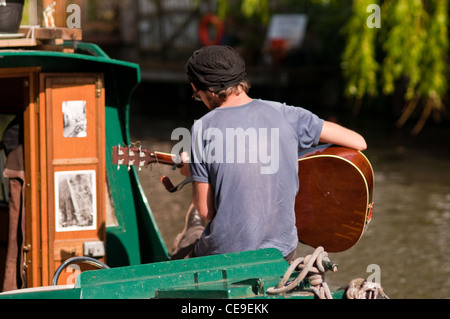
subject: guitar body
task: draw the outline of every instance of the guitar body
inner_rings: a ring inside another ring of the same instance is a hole
[[[321,246],[328,252],[342,252],[354,246],[362,236],[372,216],[372,198],[374,183],[374,176],[372,167],[369,161],[361,152],[343,147],[324,145],[309,150],[299,155],[299,178],[300,186],[295,205],[296,225],[300,242],[315,248]]]

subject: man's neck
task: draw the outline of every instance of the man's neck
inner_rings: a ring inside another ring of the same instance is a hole
[[[226,100],[224,102],[220,107],[221,108],[231,107],[235,106],[239,106],[247,104],[253,101],[253,99],[249,97],[246,93],[242,92],[241,94],[237,95],[231,94],[233,95],[228,96]]]

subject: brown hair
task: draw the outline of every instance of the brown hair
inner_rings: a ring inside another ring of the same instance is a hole
[[[242,92],[241,91],[239,87],[241,87],[243,92],[248,93],[251,87],[250,83],[246,80],[245,80],[234,86],[232,86],[218,92],[213,92],[221,98],[224,99],[226,99],[229,95],[234,94],[238,95]]]
[[[239,95],[241,93],[240,88],[241,87],[243,92],[248,93],[251,87],[251,85],[248,80],[243,80],[245,81],[242,81],[238,84],[234,86],[229,87],[223,90],[215,92],[208,90],[207,92],[215,93],[215,94],[219,99],[224,100],[230,95],[233,94]],[[195,87],[192,97],[194,99],[197,101],[201,101],[201,99],[198,94],[200,90],[196,88]]]

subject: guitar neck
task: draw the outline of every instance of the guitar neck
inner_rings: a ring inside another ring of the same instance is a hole
[[[132,147],[128,147],[114,146],[112,156],[112,163],[117,165],[134,166],[143,167],[149,164],[154,163],[170,165],[180,168],[184,165],[179,156],[173,154],[155,151],[150,151],[140,148]]]
[[[167,165],[175,165],[178,167],[184,166],[183,165],[183,163],[178,160],[179,157],[173,154],[155,151],[156,152],[149,152],[152,153],[157,163],[159,163]]]

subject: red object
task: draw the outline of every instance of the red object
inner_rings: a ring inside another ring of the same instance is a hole
[[[213,14],[206,14],[200,22],[199,31],[199,37],[201,42],[203,46],[219,45],[222,41],[225,32],[225,28],[224,24],[220,18]],[[210,39],[209,29],[212,25],[216,30],[216,35],[214,39]]]
[[[167,176],[162,176],[161,179],[162,184],[163,184],[168,191],[171,191],[174,187],[174,186],[170,180]]]

